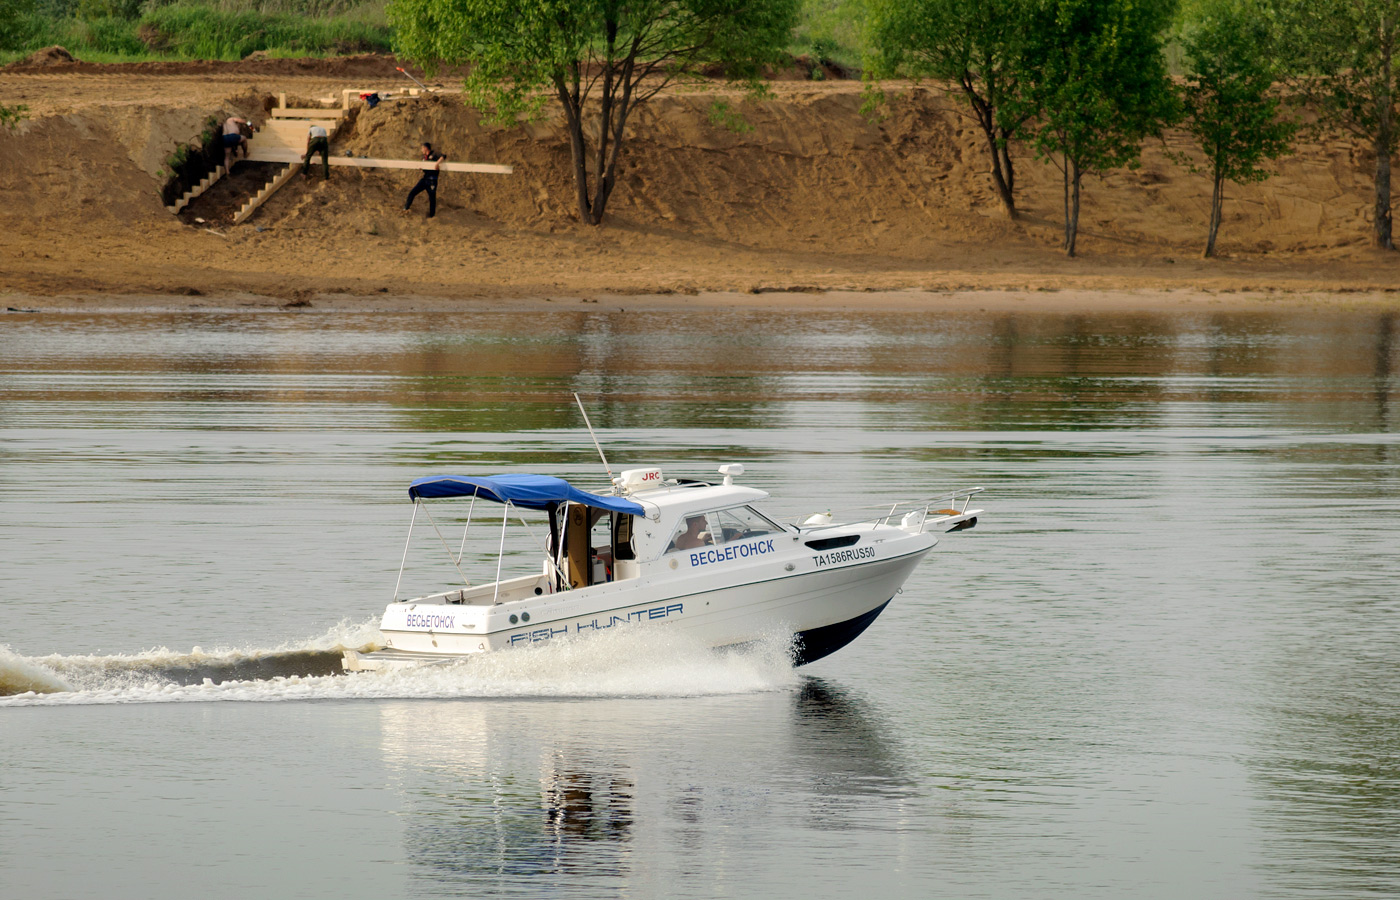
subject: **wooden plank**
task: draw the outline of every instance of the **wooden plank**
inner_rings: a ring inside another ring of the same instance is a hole
[[[308,121],[303,120],[273,120],[266,123],[249,141],[250,159],[254,159],[259,152],[279,151],[292,152],[299,156],[304,153],[308,137],[308,133],[310,125],[320,125],[326,129],[329,137],[333,140],[341,122],[329,120]],[[261,161],[290,161],[268,157]]]
[[[337,109],[313,108],[274,108],[271,112],[271,116],[276,119],[297,119],[306,118],[339,119],[343,117],[343,111]]]
[[[302,120],[280,119],[266,122],[261,130],[281,133],[305,135],[311,126],[316,125],[326,128],[328,132],[339,126],[340,122],[336,119]]]
[[[349,167],[427,170],[435,167],[436,163],[420,160],[401,160],[336,156],[332,154],[329,158],[330,166]],[[292,163],[300,164],[303,153],[272,147],[260,148],[254,143],[250,148],[252,152],[248,158],[253,161]],[[440,171],[492,174],[513,174],[513,166],[507,165],[443,162]],[[320,165],[319,154],[315,164]]]

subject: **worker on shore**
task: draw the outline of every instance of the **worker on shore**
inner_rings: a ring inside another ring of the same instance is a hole
[[[312,125],[309,129],[307,140],[306,151],[303,161],[302,174],[305,179],[310,179],[311,160],[314,154],[318,153],[322,154],[324,177],[329,180],[329,152],[328,133],[326,129],[319,125]]]
[[[403,208],[405,214],[409,211],[417,195],[426,190],[429,202],[428,218],[434,218],[436,208],[436,191],[442,162],[446,161],[446,157],[441,153],[434,151],[430,143],[424,141],[421,145],[421,160],[437,163],[432,168],[424,170],[423,174],[408,195]]]
[[[237,159],[240,148],[245,159],[248,155],[248,139],[245,132],[251,130],[248,120],[238,116],[232,116],[225,120],[222,131],[222,144],[224,148],[224,167],[226,171],[231,171],[233,162]]]

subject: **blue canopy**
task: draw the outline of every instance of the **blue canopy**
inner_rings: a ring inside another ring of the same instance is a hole
[[[422,477],[412,482],[409,491],[410,498],[416,500],[420,498],[477,497],[500,503],[510,502],[521,508],[541,510],[566,501],[631,515],[645,515],[645,509],[635,502],[618,497],[600,495],[577,489],[561,478],[535,474],[504,474],[491,476],[466,476],[450,475]]]

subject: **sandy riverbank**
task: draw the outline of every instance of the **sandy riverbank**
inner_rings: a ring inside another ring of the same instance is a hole
[[[1392,305],[1400,282],[1400,256],[1369,247],[1370,180],[1366,147],[1340,137],[1302,146],[1267,183],[1232,189],[1222,236],[1223,259],[1199,259],[1209,185],[1167,157],[1187,144],[1182,134],[1146,150],[1143,167],[1088,182],[1078,260],[1059,253],[1059,171],[1020,154],[1021,221],[1007,221],[993,196],[977,131],[942,91],[898,85],[884,120],[863,117],[858,83],[777,82],[772,98],[754,103],[732,94],[753,130],[735,134],[708,121],[715,92],[667,95],[640,111],[607,222],[597,229],[575,221],[564,132],[553,119],[509,128],[487,126],[454,95],[385,104],[363,114],[336,144],[336,153],[404,157],[419,140],[432,139],[455,160],[512,163],[514,176],[445,176],[436,220],[397,213],[412,176],[397,172],[337,170],[330,182],[295,180],[243,226],[225,221],[240,198],[212,191],[177,218],[161,207],[158,191],[163,160],[211,114],[261,113],[274,93],[309,99],[384,81],[370,60],[350,68],[204,66],[0,72],[0,100],[29,104],[31,117],[0,137],[0,283],[3,305],[23,308],[278,307],[303,300],[319,308],[393,309],[592,301],[635,306],[757,304],[826,307],[846,304],[913,309],[1245,308],[1290,305]]]

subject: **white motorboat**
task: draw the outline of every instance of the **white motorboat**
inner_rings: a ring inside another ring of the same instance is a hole
[[[714,647],[746,643],[773,634],[791,634],[796,664],[818,660],[851,642],[879,616],[942,533],[974,527],[982,510],[968,508],[981,487],[958,491],[933,500],[897,504],[863,521],[838,523],[828,514],[813,515],[799,524],[783,524],[756,508],[769,494],[734,482],[743,465],[721,466],[722,483],[665,479],[659,467],[624,470],[606,494],[582,490],[559,478],[544,475],[430,476],[410,484],[415,520],[428,499],[470,498],[466,528],[478,499],[502,505],[495,581],[462,587],[403,601],[394,598],[381,619],[385,649],[368,653],[347,651],[342,665],[349,672],[455,660],[476,654],[641,625],[682,628]],[[513,518],[530,530],[520,510],[545,512],[549,538],[535,540],[544,558],[540,573],[500,580],[507,528]]]

